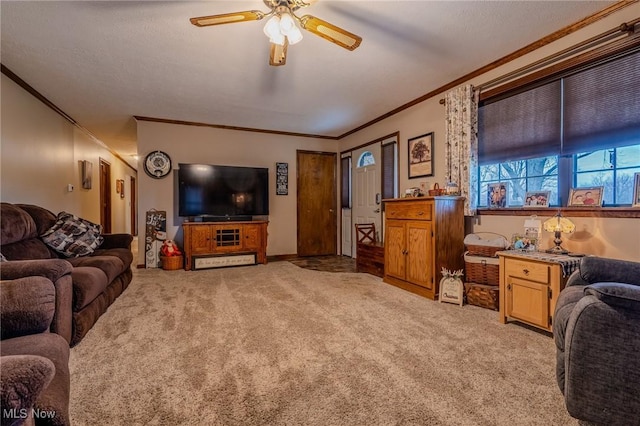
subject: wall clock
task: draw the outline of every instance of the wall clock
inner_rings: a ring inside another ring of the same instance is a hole
[[[146,156],[144,162],[144,169],[147,174],[151,177],[157,179],[163,178],[168,175],[171,170],[171,160],[168,154],[162,151],[153,151]]]

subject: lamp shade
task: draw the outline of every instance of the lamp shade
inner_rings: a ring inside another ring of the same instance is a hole
[[[280,19],[276,14],[267,21],[264,27],[263,31],[270,39],[274,39],[281,35],[280,30]]]
[[[288,35],[287,33],[287,38],[290,45],[293,45],[301,41],[303,37],[302,33],[298,27],[294,26],[293,30],[289,31]]]
[[[575,230],[575,224],[571,221],[569,219],[565,218],[559,214],[547,220],[543,223],[543,227],[545,231],[550,232],[573,233]]]

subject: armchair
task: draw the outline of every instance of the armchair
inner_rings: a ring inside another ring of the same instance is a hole
[[[581,260],[580,269],[572,274],[558,300],[554,317],[553,332],[557,350],[556,376],[559,387],[564,396],[567,410],[574,418],[602,425],[628,425],[640,419],[640,326],[640,263],[595,257],[586,257]]]
[[[49,332],[56,309],[56,290],[51,280],[41,276],[31,276],[24,278],[0,281],[0,320],[1,324],[0,363],[2,367],[0,382],[2,405],[1,425],[39,424],[54,425],[66,425],[70,424],[68,411],[69,403],[70,377],[68,364],[69,358],[69,346],[67,341],[58,334]],[[33,416],[31,408],[36,410],[43,416]]]

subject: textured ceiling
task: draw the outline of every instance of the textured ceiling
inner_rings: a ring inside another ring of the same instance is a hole
[[[363,37],[362,45],[352,53],[306,31],[300,44],[290,46],[285,67],[268,66],[269,44],[262,31],[264,21],[198,28],[190,24],[189,17],[256,9],[266,11],[263,1],[155,2],[42,1],[1,1],[1,62],[134,166],[132,155],[136,153],[136,128],[133,116],[140,116],[337,137],[439,87],[614,3],[609,1],[357,1],[321,0],[297,14],[312,14]]]

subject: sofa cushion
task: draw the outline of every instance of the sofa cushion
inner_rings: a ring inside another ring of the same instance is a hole
[[[41,235],[43,234],[54,225],[57,220],[56,215],[51,211],[39,206],[28,204],[16,204],[16,206],[20,208],[30,215],[35,223],[36,227],[37,235]]]
[[[89,221],[66,212],[61,212],[58,216],[57,222],[47,231],[41,237],[43,242],[58,252],[69,257],[75,257],[89,255],[101,244],[103,239],[101,235],[102,227]]]
[[[3,246],[9,244],[26,239],[38,237],[36,225],[33,219],[29,214],[19,207],[12,204],[3,202],[0,206],[0,240]],[[3,253],[10,259],[10,258],[2,249]]]
[[[85,257],[67,259],[75,267],[93,267],[102,270],[106,275],[109,284],[114,279],[128,268],[126,267],[120,258],[113,256],[87,256]]]
[[[91,257],[102,256],[113,256],[119,258],[122,262],[125,270],[132,264],[133,260],[133,254],[131,250],[127,248],[115,248],[105,249],[99,248],[93,253]]]
[[[110,282],[105,272],[99,268],[87,266],[74,267],[72,272],[73,290],[73,311],[79,311],[90,303],[103,292]]]

